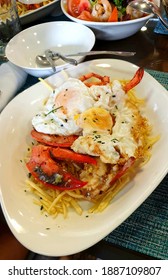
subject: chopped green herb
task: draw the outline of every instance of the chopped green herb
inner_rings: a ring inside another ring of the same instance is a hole
[[[31,173],[28,173],[27,177],[28,175],[28,178],[31,178]]]
[[[50,113],[54,113],[55,112],[59,109],[63,107],[64,106],[60,106],[58,107],[53,109],[46,114],[44,115],[46,116],[50,114]]]
[[[119,140],[115,138],[111,139],[111,141],[115,143],[118,142],[119,142]]]
[[[94,138],[97,139],[101,138],[101,135],[97,134],[99,135],[95,135]]]

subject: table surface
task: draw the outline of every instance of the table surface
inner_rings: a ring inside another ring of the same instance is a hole
[[[123,58],[119,57],[121,59],[123,59],[142,67],[159,71],[168,72],[168,30],[160,24],[157,18],[153,17],[154,18],[150,19],[145,27],[141,29],[141,31],[130,37],[125,39],[114,41],[105,41],[97,39],[93,50],[106,50],[135,51],[136,55],[132,57]],[[26,28],[32,25],[49,21],[68,21],[70,20],[66,17],[59,11],[55,17],[53,12],[48,16],[27,25],[24,25],[23,28]],[[164,35],[156,33],[158,32],[164,33]],[[60,9],[57,4],[57,9]],[[90,56],[88,59],[92,59]]]
[[[89,258],[89,256],[105,259],[168,259],[168,194],[167,190],[168,186],[168,174],[157,188],[143,204],[124,222],[115,230],[97,244],[89,249],[80,256],[75,256],[71,258]],[[93,50],[106,50],[135,51],[136,55],[133,57],[127,57],[125,58],[117,57],[115,58],[123,59],[142,67],[147,71],[165,87],[168,89],[168,35],[159,34],[157,30],[164,32],[157,19],[156,18],[152,18],[143,29],[131,37],[117,41],[108,41],[96,40]],[[69,20],[63,15],[56,16],[51,15],[23,27],[26,28],[32,25],[48,21]],[[29,75],[25,84],[21,91],[38,82],[37,78],[33,77]],[[36,256],[31,257],[36,259],[41,258],[48,258],[44,256]],[[99,56],[89,57],[88,59],[100,58]],[[113,58],[115,56],[109,56]]]

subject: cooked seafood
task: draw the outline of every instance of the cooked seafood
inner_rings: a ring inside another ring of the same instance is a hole
[[[88,200],[94,203],[101,203],[107,195],[106,207],[110,202],[109,197],[113,197],[113,193],[117,193],[121,188],[129,179],[130,171],[136,163],[149,157],[149,149],[152,145],[151,138],[151,127],[148,121],[141,113],[142,100],[137,99],[131,90],[143,79],[144,70],[140,67],[131,80],[123,82],[117,80],[111,81],[109,76],[102,76],[96,73],[87,73],[78,78],[70,78],[58,88],[52,92],[44,106],[43,110],[36,115],[32,120],[33,128],[31,135],[37,142],[32,148],[30,156],[26,165],[33,178],[34,184],[41,184],[37,187],[46,190],[51,189],[56,191],[56,202],[58,202],[57,196],[61,195],[61,201],[65,198],[63,204],[67,204],[68,196],[76,197],[76,202],[81,200]],[[54,201],[51,205],[46,209],[56,207]]]

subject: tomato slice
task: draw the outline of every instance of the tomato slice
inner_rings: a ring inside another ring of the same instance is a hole
[[[32,130],[31,133],[32,138],[39,142],[50,146],[58,147],[70,147],[73,143],[78,137],[79,136],[72,135],[68,136],[64,136],[52,135],[42,133],[35,130]]]
[[[78,17],[81,13],[81,12],[85,10],[87,11],[91,11],[91,5],[89,1],[90,0],[67,0],[67,5],[68,13],[74,17]]]
[[[81,13],[77,18],[82,20],[89,21],[95,21],[90,12],[91,11],[87,11],[85,10],[81,12]]]

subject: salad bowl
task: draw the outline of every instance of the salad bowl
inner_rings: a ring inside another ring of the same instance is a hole
[[[131,36],[138,32],[147,22],[153,15],[153,14],[148,15],[144,15],[140,14],[141,17],[136,18],[127,20],[111,22],[105,21],[97,21],[100,19],[96,19],[96,21],[91,21],[86,17],[85,16],[86,20],[80,18],[75,16],[75,13],[69,12],[69,2],[73,6],[77,4],[74,4],[81,1],[71,0],[61,0],[61,7],[62,11],[66,17],[67,17],[71,20],[76,22],[87,26],[92,29],[92,30],[95,34],[96,38],[102,40],[118,40],[126,38]],[[103,2],[105,0],[99,0]],[[79,5],[78,5],[79,8],[81,6]],[[75,8],[78,9],[77,7]]]

